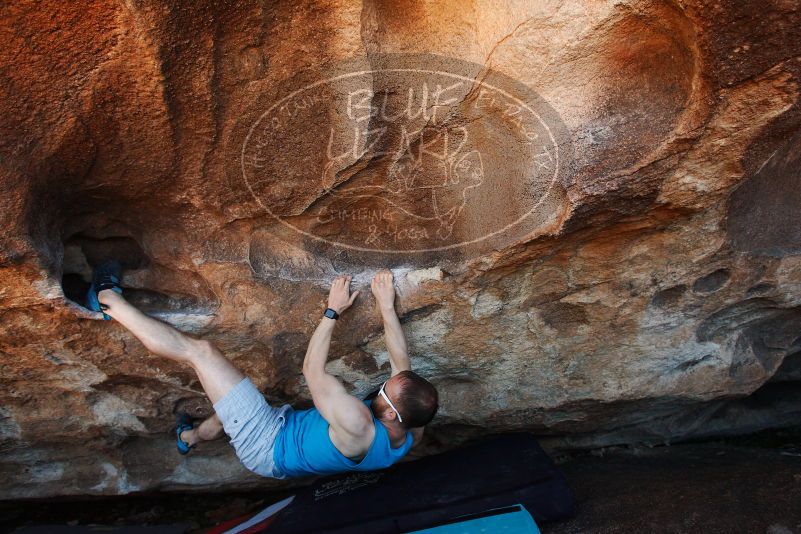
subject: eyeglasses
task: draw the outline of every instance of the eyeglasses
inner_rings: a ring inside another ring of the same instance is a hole
[[[384,387],[387,381],[385,381],[381,386],[379,390],[379,394],[389,405],[393,409],[397,415],[398,421],[402,423],[402,418],[397,408],[393,404],[388,397],[384,391]]]

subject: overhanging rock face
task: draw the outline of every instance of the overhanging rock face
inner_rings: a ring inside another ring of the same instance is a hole
[[[128,268],[123,283],[131,300],[156,317],[212,341],[277,403],[309,404],[299,367],[333,276],[349,272],[363,294],[336,331],[329,367],[355,395],[366,394],[389,373],[380,320],[366,285],[379,266],[393,267],[414,367],[440,387],[442,408],[422,451],[435,451],[480,434],[513,429],[537,431],[551,447],[582,447],[738,432],[798,421],[801,410],[801,240],[798,97],[801,90],[801,12],[795,2],[531,2],[526,5],[494,2],[378,2],[234,3],[98,2],[77,6],[56,2],[14,2],[1,8],[0,218],[0,374],[0,494],[3,498],[112,493],[177,488],[238,488],[272,484],[244,471],[225,442],[209,445],[184,458],[175,454],[170,432],[176,410],[208,415],[211,411],[191,370],[154,357],[118,325],[99,321],[79,306],[91,266],[112,254]]]

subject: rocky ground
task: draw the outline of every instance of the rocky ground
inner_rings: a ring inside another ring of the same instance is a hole
[[[727,533],[740,532],[774,534],[801,534],[801,428],[787,431],[770,431],[744,437],[656,447],[618,447],[557,458],[575,494],[577,514],[570,520],[540,525],[543,534],[612,533]],[[0,507],[1,527],[22,532],[35,532],[36,525],[53,524],[79,526],[93,524],[114,525],[170,525],[174,532],[190,532],[265,506],[284,497],[283,493],[231,493],[222,494],[162,494],[77,501],[55,501],[4,502]]]

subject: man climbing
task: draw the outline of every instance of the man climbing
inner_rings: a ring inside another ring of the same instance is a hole
[[[339,276],[332,283],[325,312],[310,341],[302,368],[314,403],[313,409],[297,410],[286,404],[277,408],[269,405],[254,385],[208,341],[193,338],[141,312],[124,299],[120,285],[121,269],[117,262],[108,262],[95,271],[88,297],[90,308],[118,321],[155,354],[190,365],[197,374],[203,388],[213,405],[215,413],[195,428],[187,415],[180,416],[176,430],[178,451],[186,455],[198,442],[217,439],[227,432],[239,458],[248,469],[263,476],[279,478],[381,469],[398,461],[423,434],[423,428],[436,414],[439,396],[433,385],[412,371],[403,332],[394,308],[393,274],[387,270],[379,271],[370,285],[382,315],[392,376],[382,384],[375,399],[362,401],[349,394],[339,380],[325,371],[331,337],[339,316],[352,305],[359,292],[350,293],[351,276]]]

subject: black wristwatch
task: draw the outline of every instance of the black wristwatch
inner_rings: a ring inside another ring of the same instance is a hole
[[[323,315],[328,318],[336,320],[339,318],[339,314],[334,310],[330,308],[326,308]]]

